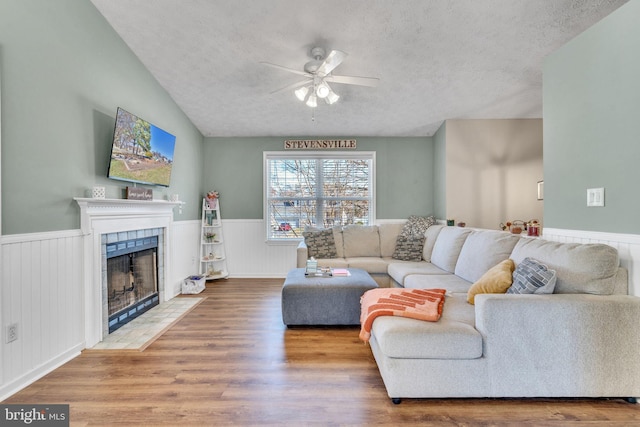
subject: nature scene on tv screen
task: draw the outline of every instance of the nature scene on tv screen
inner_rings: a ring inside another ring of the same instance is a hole
[[[148,183],[169,186],[176,137],[132,114],[120,109],[117,114],[112,151],[109,170],[109,177],[126,181]]]

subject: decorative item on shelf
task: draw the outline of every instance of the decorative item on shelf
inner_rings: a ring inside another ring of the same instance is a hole
[[[126,199],[133,200],[153,200],[153,190],[149,188],[136,187],[132,187],[126,186]]]
[[[105,187],[103,186],[94,186],[92,189],[92,197],[95,199],[105,199],[106,195]]]
[[[207,271],[209,277],[221,275],[222,274],[222,270],[217,270],[213,268],[208,269],[208,273]]]
[[[466,225],[466,223],[464,222],[458,222],[457,225],[459,227],[465,227]]]
[[[218,191],[211,191],[206,194],[206,197],[207,203],[210,209],[216,209],[217,205],[217,201],[219,197],[219,195]]]
[[[455,222],[455,220],[453,219],[448,219],[446,220],[447,222],[447,226],[454,226]]]
[[[527,235],[529,236],[536,237],[540,236],[540,225],[537,219],[531,219],[527,225]]]
[[[205,234],[205,238],[208,243],[212,243],[216,241],[216,239],[217,233],[207,232]]]
[[[504,223],[499,223],[499,227],[502,231],[506,231],[510,232],[514,234],[518,234],[522,233],[522,231],[527,229],[526,224],[524,221],[518,220],[514,220],[516,221],[508,221]]]
[[[520,220],[515,220],[512,222],[507,222],[507,226],[509,227],[509,231],[513,234],[520,234],[524,231],[526,230],[526,224],[524,221]]]

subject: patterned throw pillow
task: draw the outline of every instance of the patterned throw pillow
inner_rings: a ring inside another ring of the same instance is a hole
[[[425,235],[419,235],[407,236],[399,235],[396,241],[396,246],[392,258],[407,261],[422,261],[422,254],[425,241]]]
[[[406,236],[419,235],[423,235],[430,226],[436,224],[436,220],[434,216],[420,217],[415,215],[411,215],[405,223],[401,232],[401,235]]]
[[[527,257],[517,266],[513,274],[513,283],[507,291],[507,294],[551,294],[554,290],[556,282],[556,271],[550,269],[545,265],[534,259]]]
[[[306,231],[302,233],[308,250],[308,256],[311,257],[324,259],[329,258],[337,258],[337,253],[333,231],[332,229],[322,229],[324,230],[312,231]]]

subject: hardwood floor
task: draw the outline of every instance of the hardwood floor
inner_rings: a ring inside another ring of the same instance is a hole
[[[282,323],[280,308],[281,279],[229,279],[210,283],[202,294],[206,299],[143,352],[86,350],[81,355],[2,403],[70,404],[71,425],[83,426],[114,425],[218,426],[222,425],[299,426],[307,425],[328,426],[350,425],[527,426],[571,426],[575,425],[606,426],[640,425],[640,406],[613,399],[404,399],[400,405],[393,405],[388,397],[369,348],[358,340],[358,327],[316,328],[286,328]]]

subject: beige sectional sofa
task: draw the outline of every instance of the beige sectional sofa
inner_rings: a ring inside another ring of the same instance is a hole
[[[445,288],[447,293],[442,316],[438,322],[428,322],[402,317],[380,316],[372,324],[370,345],[389,396],[397,403],[402,398],[483,397],[624,397],[632,399],[640,396],[640,298],[628,295],[628,271],[620,267],[617,251],[608,245],[562,243],[518,236],[499,231],[433,226],[427,230],[422,260],[413,262],[393,259],[392,235],[400,232],[402,224],[385,224],[346,232],[335,229],[336,245],[342,244],[342,250],[336,258],[319,260],[320,265],[365,268],[380,285],[410,288]],[[481,293],[475,296],[475,306],[467,301],[469,289],[491,268],[506,259],[512,259],[517,266],[527,258],[537,260],[555,272],[555,288],[552,294],[527,294]],[[298,249],[298,265],[303,266],[306,259],[304,243]],[[368,233],[367,244],[358,245],[350,240]],[[377,248],[372,235],[377,231],[379,240]]]
[[[339,268],[345,268],[349,267],[363,269],[371,275],[380,287],[389,287],[391,282],[388,272],[388,265],[394,261],[392,257],[395,249],[397,238],[403,227],[402,222],[370,226],[362,226],[356,225],[332,228],[337,256],[333,258],[318,258],[318,265]],[[297,267],[304,267],[310,255],[304,240],[297,246]]]

